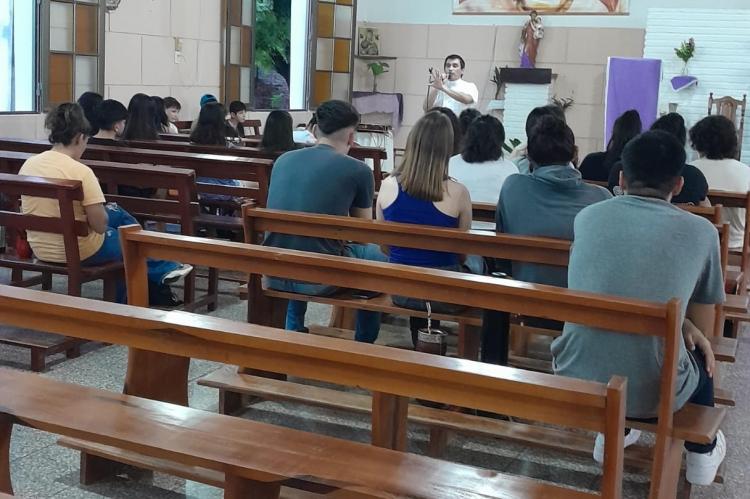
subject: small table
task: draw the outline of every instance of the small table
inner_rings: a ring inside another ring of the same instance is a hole
[[[401,125],[403,118],[403,94],[399,93],[391,93],[354,91],[352,97],[352,103],[357,110],[363,115],[373,113],[382,113],[391,114],[391,124],[396,132]]]

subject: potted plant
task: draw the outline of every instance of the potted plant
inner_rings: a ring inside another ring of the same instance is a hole
[[[373,93],[377,93],[377,80],[380,75],[389,71],[389,64],[384,62],[373,62],[367,64],[368,69],[372,72],[373,76]]]
[[[690,37],[690,39],[681,43],[680,47],[674,49],[675,53],[679,59],[683,61],[683,67],[681,75],[673,77],[671,81],[672,86],[675,91],[680,91],[697,84],[697,78],[693,76],[688,75],[688,62],[695,56],[696,45],[694,39]]]
[[[691,38],[687,41],[683,41],[679,48],[675,48],[674,50],[678,58],[682,60],[684,64],[683,66],[682,75],[686,75],[689,73],[687,71],[689,60],[693,58],[695,54],[696,45],[694,40],[695,39]]]

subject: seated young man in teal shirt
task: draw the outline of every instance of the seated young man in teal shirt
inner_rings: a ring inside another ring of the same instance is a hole
[[[688,402],[713,406],[713,381],[714,357],[707,336],[711,334],[714,322],[714,305],[724,301],[718,232],[709,221],[672,205],[670,199],[681,191],[684,181],[681,175],[685,162],[685,149],[674,136],[662,131],[649,131],[633,139],[622,154],[623,170],[620,183],[625,195],[589,206],[579,213],[574,222],[574,241],[569,264],[568,285],[570,289],[664,303],[676,297],[682,305],[684,343],[680,343],[675,392],[675,411]],[[628,377],[627,417],[640,419],[656,418],[658,412],[660,372],[663,360],[663,339],[618,333],[566,322],[563,334],[552,343],[555,373],[605,383],[613,374]],[[687,442],[687,481],[697,485],[709,485],[726,453],[726,440],[720,430],[714,442],[704,445]],[[603,435],[598,435],[593,456],[600,461],[603,456]],[[634,443],[640,433],[633,429],[626,437],[626,445]]]
[[[332,100],[320,105],[316,112],[318,145],[287,152],[277,159],[272,170],[267,203],[269,209],[354,217],[371,219],[373,214],[374,180],[372,171],[365,163],[346,155],[354,142],[354,135],[360,119],[359,113],[347,102]],[[376,261],[388,260],[376,244],[352,244],[338,240],[274,233],[267,233],[264,244],[268,246]],[[268,277],[264,284],[269,288],[283,291],[322,296],[332,294],[338,290],[335,286]],[[372,343],[378,336],[380,324],[380,313],[371,311],[358,310],[355,337],[357,341]],[[303,301],[289,300],[285,329],[296,331],[306,331],[304,324],[307,302]]]

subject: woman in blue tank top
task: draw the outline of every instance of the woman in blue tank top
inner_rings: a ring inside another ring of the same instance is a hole
[[[448,177],[448,163],[453,153],[453,132],[449,119],[438,112],[432,111],[425,114],[416,124],[409,135],[402,163],[394,171],[392,175],[383,181],[377,200],[376,215],[378,220],[451,228],[469,229],[471,225],[472,211],[470,195],[465,186]],[[465,255],[422,249],[393,246],[388,248],[389,262],[394,263],[456,271],[471,271],[482,273],[484,264],[481,258],[474,257],[467,259]],[[426,310],[425,301],[417,297],[413,298],[394,295],[392,300],[396,305],[417,310]],[[431,302],[431,309],[436,312],[455,313],[463,307],[445,303]],[[411,318],[412,337],[416,338],[416,330],[424,324],[424,319]]]

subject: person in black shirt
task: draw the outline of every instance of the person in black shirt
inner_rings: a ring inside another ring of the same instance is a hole
[[[608,181],[610,172],[615,164],[620,160],[620,157],[625,146],[630,140],[641,133],[642,129],[641,118],[636,110],[629,110],[624,113],[615,121],[611,137],[607,146],[607,151],[592,153],[586,156],[581,164],[579,169],[584,180],[605,182]]]
[[[684,181],[684,185],[680,193],[672,198],[672,203],[679,204],[688,204],[699,205],[706,202],[709,187],[706,178],[700,170],[691,164],[685,164],[682,175]],[[651,130],[661,130],[669,133],[675,136],[683,146],[685,146],[687,133],[684,120],[678,113],[670,113],[661,117],[652,125]],[[612,169],[609,176],[608,183],[609,188],[614,194],[618,194],[619,178],[623,166],[619,161]]]
[[[241,139],[246,136],[243,124],[245,120],[246,111],[246,107],[244,103],[240,101],[232,101],[229,106],[229,118],[226,122],[226,136],[232,138],[232,137]]]

